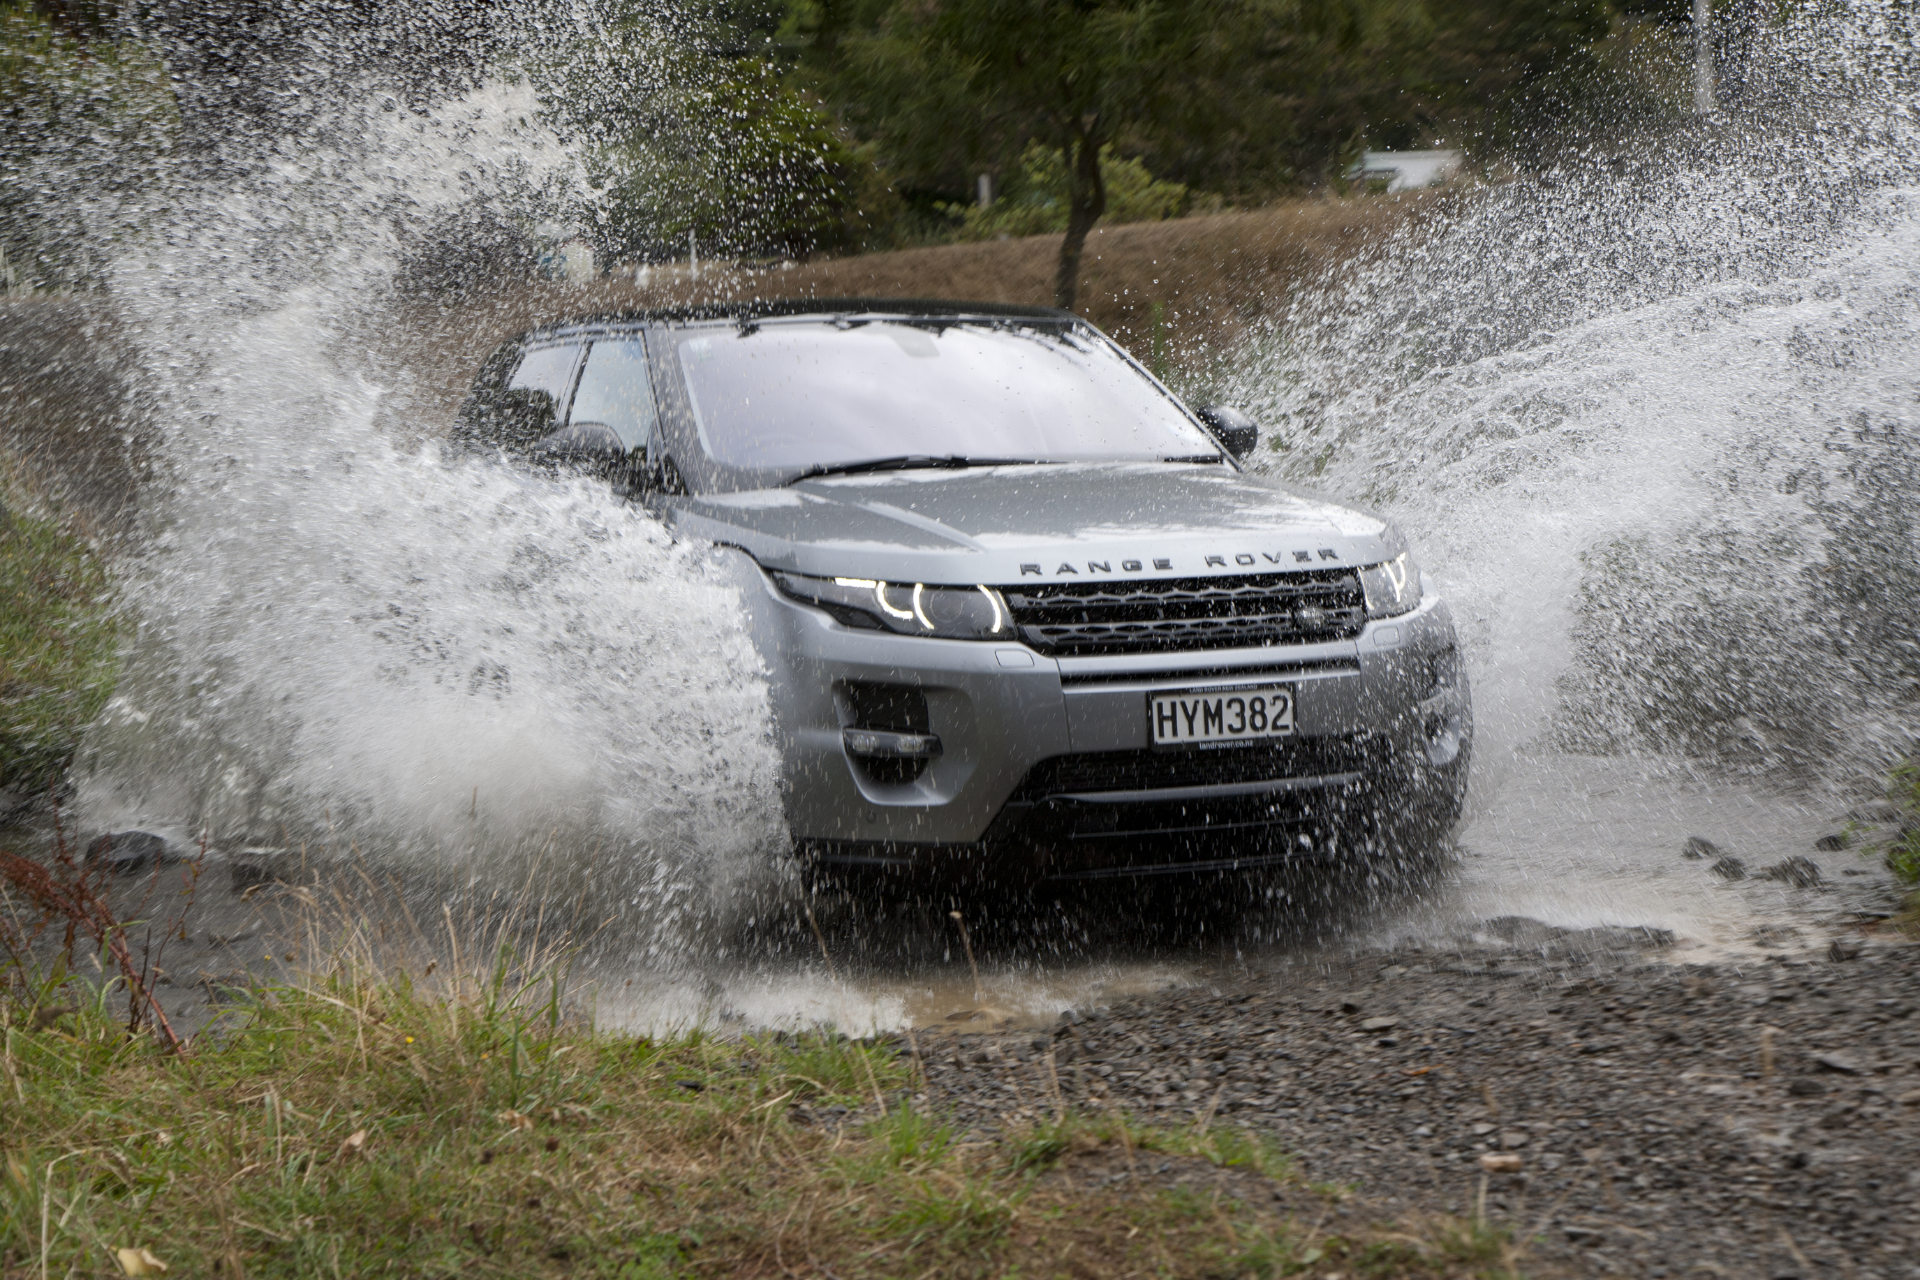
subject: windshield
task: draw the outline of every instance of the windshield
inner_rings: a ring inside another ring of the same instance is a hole
[[[678,340],[678,359],[703,447],[714,462],[742,469],[808,469],[919,455],[945,458],[1050,461],[1218,457],[1218,445],[1168,397],[1106,341],[1081,327],[1040,323],[810,319],[696,330]]]

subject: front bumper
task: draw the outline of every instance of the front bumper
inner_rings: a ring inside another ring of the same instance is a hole
[[[813,863],[957,875],[1096,876],[1224,869],[1288,859],[1317,847],[1315,832],[1368,796],[1414,794],[1464,767],[1471,726],[1468,693],[1446,604],[1430,594],[1413,613],[1369,624],[1355,640],[1312,645],[1104,657],[1050,658],[1020,644],[920,639],[846,628],[819,610],[790,601],[763,578],[757,630],[768,663],[785,771],[787,817],[801,855]],[[1292,683],[1297,704],[1295,736],[1260,744],[1168,750],[1150,744],[1147,705],[1151,693],[1257,684]],[[940,739],[939,755],[912,770],[880,768],[848,751],[847,729],[860,727],[860,688],[910,688],[924,698],[925,731]]]

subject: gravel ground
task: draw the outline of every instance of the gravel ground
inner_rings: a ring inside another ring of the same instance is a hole
[[[1062,1019],[1048,1032],[920,1031],[930,1101],[981,1129],[1051,1115],[1056,1106],[1119,1106],[1170,1124],[1205,1119],[1269,1131],[1297,1153],[1308,1178],[1353,1184],[1364,1212],[1473,1214],[1483,1193],[1485,1213],[1524,1241],[1527,1274],[1920,1280],[1920,947],[1853,932],[1816,955],[1776,954],[1741,963],[1677,964],[1661,958],[1665,937],[1637,929],[1566,931],[1508,918],[1461,944],[1276,965]],[[1518,1157],[1518,1173],[1485,1172],[1483,1156]]]

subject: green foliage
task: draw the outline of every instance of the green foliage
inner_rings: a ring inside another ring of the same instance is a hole
[[[1035,142],[1023,154],[1018,171],[989,206],[950,206],[960,215],[962,238],[974,240],[1064,232],[1067,224],[1069,195],[1065,162],[1059,152]],[[1138,159],[1117,157],[1109,146],[1101,151],[1101,172],[1107,199],[1106,220],[1118,223],[1165,220],[1182,212],[1189,195],[1184,185],[1157,180]]]
[[[990,1177],[976,1176],[959,1178],[921,1179],[905,1189],[900,1207],[888,1218],[887,1229],[917,1244],[933,1244],[943,1253],[973,1254],[1003,1238],[1012,1224],[1020,1189],[1009,1192],[997,1186]]]
[[[68,287],[92,282],[101,266],[102,250],[128,224],[121,204],[147,196],[177,131],[178,114],[164,64],[150,49],[134,41],[108,39],[86,20],[59,27],[23,0],[0,0],[0,246],[15,286]]]
[[[1033,147],[1061,156],[1064,234],[1055,289],[1056,303],[1072,305],[1084,236],[1110,206],[1100,158],[1129,128],[1145,122],[1194,116],[1208,100],[1204,83],[1242,63],[1248,23],[1298,22],[1304,10],[1348,9],[1347,0],[1282,5],[1264,0],[1202,0],[1179,6],[1151,0],[1095,0],[1069,5],[1046,0],[900,0],[893,4],[842,8],[817,5],[809,12],[816,35],[814,73],[856,134],[875,139],[887,161],[910,184],[961,185],[978,169],[1024,172]],[[1031,223],[1053,220],[1042,199],[1023,213]]]
[[[1900,817],[1901,829],[1885,854],[1887,865],[1900,882],[1907,885],[1920,885],[1920,757],[1902,762],[1893,770],[1889,795]]]
[[[1373,129],[1376,137],[1391,146],[1410,146],[1439,135],[1461,142],[1477,135],[1482,141],[1541,141],[1572,116],[1585,93],[1597,85],[1598,66],[1592,49],[1609,35],[1613,19],[1607,0],[1426,0],[1431,36],[1409,57],[1400,110],[1383,109]]]
[[[792,0],[775,42],[794,51],[795,78],[818,93],[850,136],[872,145],[872,158],[900,191],[904,208],[962,209],[978,172],[998,174],[1004,195],[991,208],[966,212],[955,229],[965,237],[1064,232],[1056,300],[1071,298],[1080,239],[1103,216],[1155,216],[1182,207],[1172,187],[1228,199],[1258,199],[1337,175],[1362,145],[1402,148],[1439,144],[1511,149],[1535,146],[1565,126],[1591,127],[1612,111],[1626,81],[1603,63],[1617,16],[1608,0],[1206,0],[1181,6],[1150,0],[1095,0],[1070,6],[1043,0]],[[1148,212],[1121,213],[1122,204],[1144,195]]]
[[[567,210],[609,259],[684,257],[691,243],[703,257],[795,256],[853,245],[869,234],[876,214],[889,216],[894,202],[867,149],[849,140],[818,102],[770,60],[768,25],[778,5],[714,0],[672,14],[645,0],[604,0],[594,41],[532,43],[513,69],[536,85],[554,121],[576,142],[598,194],[585,209]]]
[[[598,235],[613,254],[656,256],[684,251],[690,236],[704,253],[734,256],[797,255],[856,243],[869,224],[863,208],[887,208],[886,194],[872,161],[840,135],[817,105],[782,81],[770,64],[745,59],[709,69],[694,82],[680,85],[680,127],[670,131],[638,130],[608,142],[596,155],[595,165],[607,187]]]
[[[1028,156],[1035,147],[1070,157],[1084,141],[1140,162],[1157,179],[1222,200],[1257,200],[1337,176],[1360,147],[1466,146],[1478,152],[1550,153],[1564,133],[1627,124],[1641,99],[1665,91],[1666,36],[1647,67],[1646,21],[1629,20],[1611,0],[1211,0],[1183,7],[1134,0],[1059,6],[1034,0],[790,0],[773,40],[850,135],[865,143],[909,210],[962,209],[980,171],[1000,177],[1004,207],[965,217],[957,230],[969,236],[1067,230],[1076,192],[1098,206],[1100,193],[1065,160],[1049,184],[1028,183]]]
[[[842,1037],[810,1037],[804,1044],[783,1053],[780,1077],[785,1087],[794,1090],[797,1096],[856,1103],[904,1083],[903,1069],[897,1056],[889,1050]]]
[[[1518,1274],[1507,1262],[1514,1251],[1512,1232],[1483,1223],[1448,1221],[1436,1223],[1422,1238],[1407,1237],[1369,1242],[1335,1236],[1316,1239],[1298,1232],[1296,1224],[1250,1231],[1221,1251],[1222,1273],[1265,1280],[1317,1273],[1318,1268],[1337,1261],[1345,1272],[1362,1277],[1386,1278],[1413,1275],[1470,1275],[1518,1280]]]
[[[117,673],[116,630],[109,611],[109,582],[102,563],[83,539],[59,523],[0,500],[0,586],[0,785],[44,786],[69,758],[80,733],[105,704]]]
[[[1066,1117],[1038,1125],[1013,1140],[1013,1168],[1017,1171],[1043,1171],[1052,1167],[1070,1150],[1075,1136],[1081,1126],[1075,1117]]]
[[[954,1137],[951,1127],[922,1112],[902,1104],[867,1126],[867,1135],[878,1143],[879,1151],[875,1167],[884,1177],[903,1169],[910,1169],[941,1161],[953,1147]]]

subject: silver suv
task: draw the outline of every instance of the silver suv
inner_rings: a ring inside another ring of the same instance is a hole
[[[1243,870],[1305,857],[1383,858],[1443,832],[1463,806],[1472,733],[1469,695],[1450,617],[1389,522],[1272,485],[1239,464],[1258,437],[1252,423],[1231,408],[1189,409],[1111,340],[1071,313],[972,304],[851,300],[681,310],[547,326],[508,343],[484,367],[455,432],[460,444],[542,466],[593,469],[660,516],[675,533],[737,551],[755,640],[768,668],[795,851],[816,878],[844,882],[868,873],[1016,882]]]

